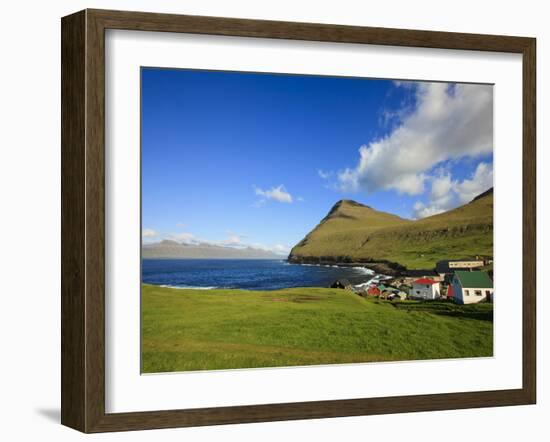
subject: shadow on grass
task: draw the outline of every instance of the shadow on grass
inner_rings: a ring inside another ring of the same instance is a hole
[[[449,311],[451,312],[447,312],[441,311],[443,312],[432,312],[442,316],[446,316],[462,318],[481,320],[493,322],[493,311],[487,312],[456,312]]]
[[[486,303],[463,305],[459,305],[449,301],[448,302],[434,301],[419,301],[414,303],[406,302],[393,302],[392,305],[399,310],[410,312],[423,312],[432,314],[457,318],[471,319],[487,321],[493,322],[493,305]]]

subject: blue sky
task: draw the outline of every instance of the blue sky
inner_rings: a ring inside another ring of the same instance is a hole
[[[418,218],[441,212],[466,202],[492,185],[492,86],[402,82],[387,80],[142,68],[142,221],[144,242],[169,238],[184,242],[208,242],[238,247],[250,245],[285,253],[320,221],[336,201],[347,198],[408,218]]]

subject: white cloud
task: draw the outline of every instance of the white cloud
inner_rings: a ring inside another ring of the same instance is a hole
[[[449,194],[453,187],[453,183],[451,179],[451,175],[448,173],[446,174],[441,174],[437,177],[433,179],[432,183],[431,194],[431,198],[437,200],[442,200],[447,201]]]
[[[190,244],[195,244],[199,242],[200,242],[197,237],[193,234],[189,232],[182,232],[178,233],[173,233],[169,235],[169,239],[171,239],[177,241],[181,243]]]
[[[409,89],[415,88],[414,87],[416,83],[413,81],[403,80],[394,80],[393,82],[396,87],[401,87]]]
[[[444,173],[432,178],[431,189],[429,196],[432,214],[443,212],[455,206],[455,195],[454,195],[456,183],[453,181],[450,173]]]
[[[291,248],[288,246],[281,244],[277,244],[270,246],[259,243],[255,243],[250,246],[256,249],[260,249],[265,251],[269,251],[280,255],[286,255],[290,252]]]
[[[423,202],[417,201],[413,207],[413,218],[418,219],[423,218],[441,213],[445,210],[438,208],[434,205],[430,205],[426,206]]]
[[[320,178],[325,179],[325,180],[331,178],[334,173],[333,171],[323,171],[322,169],[318,169],[317,172]]]
[[[280,255],[287,255],[290,251],[291,248],[283,244],[265,245],[261,243],[255,243],[251,244],[246,240],[247,236],[242,234],[236,233],[229,230],[226,232],[227,238],[223,240],[209,241],[211,240],[202,239],[189,232],[171,233],[165,238],[181,243],[189,245],[204,245],[217,246],[240,249],[250,247],[267,251],[273,252]]]
[[[280,244],[276,244],[272,247],[272,251],[279,254],[287,254],[290,252],[290,248],[287,246]]]
[[[245,246],[245,245],[242,240],[246,238],[246,236],[244,235],[238,234],[230,231],[226,231],[227,235],[228,235],[227,239],[220,242],[219,241],[219,245],[230,246]]]
[[[241,245],[242,243],[241,239],[239,236],[235,235],[230,235],[226,240],[222,242],[223,244],[228,245]]]
[[[150,238],[157,237],[158,235],[158,234],[155,230],[146,228],[142,230],[142,237],[145,238]]]
[[[493,167],[491,163],[480,162],[477,166],[471,177],[462,181],[452,180],[451,174],[447,172],[442,172],[438,175],[431,178],[431,191],[429,194],[429,200],[427,204],[417,201],[413,207],[413,217],[418,219],[444,212],[460,205],[465,204],[471,201],[477,196],[493,186]]]
[[[292,203],[293,199],[292,195],[288,192],[282,184],[277,187],[265,190],[260,189],[262,188],[255,187],[255,194],[264,198],[258,202],[261,204],[266,200],[270,199],[278,202],[285,203]]]
[[[353,168],[348,168],[338,173],[338,188],[343,191],[371,193],[378,190],[394,190],[411,195],[423,194],[430,169],[444,161],[470,156],[474,157],[492,152],[493,144],[493,136],[492,87],[485,85],[430,83],[413,83],[416,102],[414,110],[405,114],[400,122],[389,135],[360,147],[358,164]],[[395,82],[399,86],[410,87],[410,83]]]
[[[464,204],[472,200],[473,198],[487,190],[493,186],[493,165],[488,163],[481,162],[478,165],[474,173],[470,179],[467,179],[456,185],[456,190],[460,203]]]

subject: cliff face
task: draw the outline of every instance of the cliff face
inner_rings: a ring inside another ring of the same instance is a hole
[[[341,200],[334,205],[325,218],[292,249],[288,259],[292,262],[306,262],[327,261],[350,262],[354,261],[369,262],[384,262],[394,266],[400,265],[410,268],[432,268],[438,260],[480,255],[493,256],[493,191],[490,189],[472,200],[470,203],[441,214],[414,221],[404,219],[349,200]]]

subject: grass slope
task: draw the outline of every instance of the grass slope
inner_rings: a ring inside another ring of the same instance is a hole
[[[429,303],[403,302],[394,307],[391,303],[362,298],[345,290],[317,288],[298,288],[273,291],[212,290],[182,290],[142,285],[142,370],[147,373],[160,372],[305,365],[360,362],[492,356],[492,304],[459,306],[448,303]]]
[[[411,269],[418,268],[433,268],[437,260],[470,257],[480,255],[493,256],[493,194],[492,190],[481,195],[468,204],[441,214],[414,221],[406,220],[390,214],[378,211],[353,201],[345,200],[338,202],[324,219],[299,243],[291,250],[290,259],[318,257],[348,257],[356,261],[368,261],[385,260],[398,263]]]

